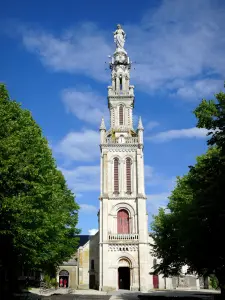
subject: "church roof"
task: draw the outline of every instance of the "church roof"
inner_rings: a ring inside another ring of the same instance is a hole
[[[84,246],[90,239],[90,235],[79,235],[77,236],[79,239],[78,247],[77,248]],[[77,266],[77,261],[75,257],[74,257],[70,259],[66,262],[63,262],[63,266]]]
[[[144,130],[144,127],[143,126],[141,117],[139,117],[138,128],[140,130]]]
[[[79,236],[79,241],[78,248],[84,246],[90,239],[90,235],[79,235],[78,238]]]

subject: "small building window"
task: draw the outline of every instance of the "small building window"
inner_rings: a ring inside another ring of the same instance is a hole
[[[119,108],[119,125],[123,125],[124,121],[123,123],[124,114],[124,110],[123,112],[124,109],[122,105],[120,105]]]
[[[94,260],[92,258],[91,263],[91,270],[94,270]]]

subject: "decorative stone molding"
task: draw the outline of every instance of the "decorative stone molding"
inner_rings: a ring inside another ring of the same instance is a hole
[[[108,199],[108,200],[112,200],[115,201],[115,199],[119,201],[123,201],[127,200],[131,201],[129,200],[133,200],[133,201],[137,199],[137,197],[132,196],[134,195],[129,196],[127,195],[123,197],[120,196],[119,200],[118,197],[113,197],[109,196]]]
[[[125,252],[126,251],[133,252],[138,251],[138,245],[136,244],[137,245],[129,244],[124,245],[116,244],[109,244],[108,251],[113,252],[121,251]]]
[[[122,94],[117,94],[116,96],[115,92],[111,92],[113,93],[112,95],[108,95],[108,100],[111,101],[109,100],[114,99],[121,100],[122,97],[124,102],[126,99],[129,100],[133,100],[134,98],[134,96],[130,93],[124,94],[126,93]]]
[[[120,202],[116,204],[112,207],[112,208],[109,214],[109,215],[113,216],[117,216],[117,212],[122,209],[124,209],[128,211],[129,215],[130,218],[134,216],[135,214],[135,210],[131,205],[127,203]]]
[[[129,261],[130,261],[130,267],[133,267],[134,268],[138,266],[138,265],[134,257],[130,254],[126,252],[126,254],[125,252],[122,256],[120,253],[118,253],[116,255],[117,260],[116,258],[117,264],[116,264],[118,267],[118,264],[121,259],[125,259]]]
[[[110,152],[133,152],[138,148],[138,144],[134,145],[136,144],[108,144],[110,145],[106,144],[102,144],[101,147],[102,148],[108,148],[106,149]]]

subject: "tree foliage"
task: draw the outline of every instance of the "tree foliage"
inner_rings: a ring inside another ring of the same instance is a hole
[[[216,100],[212,101],[203,100],[194,112],[198,120],[197,127],[208,129],[210,137],[208,141],[209,148],[207,153],[197,158],[196,165],[189,167],[189,171],[185,176],[177,178],[177,183],[169,198],[168,208],[170,212],[160,209],[158,214],[154,219],[152,226],[154,243],[152,252],[162,260],[156,267],[155,272],[167,275],[172,274],[179,274],[182,266],[189,265],[189,272],[195,272],[201,275],[215,274],[219,282],[220,287],[224,289],[225,281],[225,237],[224,233],[225,223],[225,190],[224,186],[225,178],[225,161],[224,157],[225,143],[225,94],[222,92],[216,95]]]
[[[77,235],[79,231],[76,227],[78,220],[78,213],[79,207],[75,201],[73,193],[68,188],[62,174],[57,168],[47,141],[43,136],[40,128],[33,119],[30,112],[21,108],[17,102],[11,101],[5,86],[1,83],[0,88],[0,208],[0,235],[1,245],[4,244],[0,251],[0,264],[10,273],[15,266],[26,264],[29,267],[47,269],[52,269],[70,257],[75,251],[77,244]]]

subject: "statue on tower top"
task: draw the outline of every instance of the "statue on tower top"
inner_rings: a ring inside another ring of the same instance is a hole
[[[126,35],[126,34],[122,28],[120,24],[118,24],[117,27],[116,31],[112,34],[114,34],[114,41],[116,45],[116,47],[123,50],[124,48],[125,41]]]

